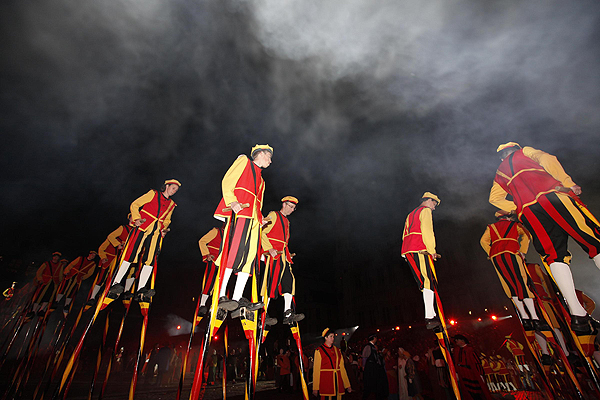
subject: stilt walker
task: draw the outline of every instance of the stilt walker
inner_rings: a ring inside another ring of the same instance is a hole
[[[108,235],[104,242],[99,246],[98,253],[100,260],[90,298],[86,304],[86,310],[95,303],[97,294],[105,283],[107,276],[107,270],[115,258],[119,259],[121,252],[128,240],[129,235],[132,231],[134,226],[131,217],[131,212],[128,215],[128,223],[120,226]],[[126,279],[125,292],[130,289],[132,282]]]
[[[460,394],[457,383],[454,364],[449,352],[450,344],[448,336],[442,307],[437,288],[437,278],[433,262],[441,257],[435,250],[436,245],[433,227],[432,211],[441,203],[439,197],[430,192],[425,192],[421,198],[421,204],[407,216],[403,232],[402,255],[410,266],[414,277],[422,292],[425,309],[425,319],[427,329],[434,330],[444,357],[450,369],[450,377],[455,396],[460,400]]]
[[[219,254],[221,246],[225,224],[223,224],[220,228],[214,227],[199,240],[199,246],[202,256],[203,261],[207,264],[203,278],[202,291],[199,300],[199,307],[197,315],[201,319],[207,314],[208,308],[206,304],[209,297],[213,292],[215,282],[218,272],[218,268],[215,262]]]
[[[586,208],[582,208],[576,198],[582,191],[581,187],[575,184],[554,156],[531,147],[522,148],[518,143],[511,142],[498,146],[497,152],[502,161],[496,173],[489,199],[490,203],[504,211],[516,213],[519,219],[532,235],[534,246],[557,284],[569,307],[571,326],[573,331],[586,335],[591,331],[590,317],[578,301],[570,268],[571,255],[567,248],[568,238],[572,237],[593,260],[600,269],[600,229],[596,220]],[[510,193],[512,201],[506,199]]]
[[[263,285],[263,292],[266,292],[269,299],[276,299],[279,295],[283,295],[284,299],[284,308],[283,323],[290,324],[300,321],[304,318],[304,314],[296,314],[292,307],[292,303],[295,292],[295,280],[291,266],[293,264],[292,257],[289,250],[290,224],[288,218],[295,210],[298,203],[298,199],[292,196],[287,196],[281,199],[282,205],[280,211],[271,211],[266,218],[269,222],[263,227],[261,237],[262,248],[268,255],[266,262],[267,267],[264,274]]]
[[[156,259],[160,251],[160,240],[168,231],[171,220],[171,216],[176,204],[171,198],[179,190],[181,183],[173,178],[165,181],[160,191],[151,190],[134,201],[130,206],[131,216],[135,226],[130,235],[124,250],[123,258],[113,280],[108,295],[109,299],[116,300],[126,289],[127,282],[123,286],[123,279],[126,275],[132,263],[138,262],[141,267],[140,276],[135,296],[137,301],[144,302],[155,294],[155,290],[146,287],[155,265]]]
[[[257,320],[250,321],[250,315],[245,313],[253,313],[265,305],[257,299],[256,288],[252,289],[252,302],[242,296],[248,279],[255,272],[260,241],[260,228],[267,222],[263,220],[262,207],[265,184],[261,172],[270,165],[274,150],[268,145],[257,145],[252,148],[251,158],[241,154],[229,168],[222,181],[222,198],[214,214],[215,218],[225,222],[224,236],[219,254],[214,264],[220,267],[215,287],[219,288],[218,296],[213,295],[210,320],[198,364],[190,396],[190,400],[196,400],[200,393],[202,374],[198,369],[202,368],[206,351],[212,337],[218,330],[229,311],[236,311],[236,317],[244,316],[242,323],[246,337],[252,336],[252,340],[256,341],[256,328]],[[238,275],[231,300],[226,295],[229,280],[234,271]],[[249,356],[255,359],[255,346]],[[253,276],[253,286],[257,276]],[[254,365],[253,360],[249,364]],[[254,331],[250,334],[252,327]]]

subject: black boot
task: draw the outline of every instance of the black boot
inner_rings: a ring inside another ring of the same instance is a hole
[[[291,325],[297,322],[302,320],[306,317],[302,313],[296,314],[293,310],[289,309],[284,312],[284,316],[283,323]]]
[[[525,331],[533,331],[534,329],[534,325],[531,319],[523,319],[522,322],[523,327]]]
[[[153,289],[140,288],[136,293],[134,297],[134,300],[140,302],[146,302],[150,301],[151,297],[155,295],[156,291]]]
[[[237,309],[238,307],[238,303],[237,301],[228,299],[225,295],[219,298],[219,300],[218,307],[226,311],[233,311]]]
[[[436,317],[428,319],[427,318],[425,319],[426,323],[426,329],[431,330],[435,330],[435,329],[440,327],[441,325],[441,323],[438,317],[436,315]]]
[[[114,300],[118,299],[121,294],[122,294],[124,290],[124,286],[120,284],[115,284],[113,285],[112,285],[107,294],[107,297]]]
[[[583,316],[579,316],[571,315],[571,329],[577,334],[584,334],[591,333],[592,331],[589,319],[590,319],[589,315]]]

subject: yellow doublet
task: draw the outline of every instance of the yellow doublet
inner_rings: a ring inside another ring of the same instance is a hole
[[[122,243],[118,239],[122,233],[124,229],[122,225],[116,229],[108,235],[107,239],[101,244],[98,250],[98,254],[101,260],[102,259],[108,258],[106,251],[107,247],[111,245],[116,248]],[[115,256],[112,253],[111,256]]]
[[[275,211],[270,211],[266,219],[271,221],[270,223],[263,227],[261,235],[261,242],[263,250],[267,251],[273,248],[273,246],[270,241],[269,237],[267,236],[269,232],[273,229],[277,220],[277,215]],[[286,246],[287,248],[287,243],[284,243],[284,250]],[[273,240],[278,240],[276,239],[270,239]]]
[[[218,229],[217,228],[213,228],[199,240],[199,247],[203,258],[209,255],[210,251],[208,247],[208,244],[216,237],[218,233]],[[218,247],[215,251],[219,251]]]

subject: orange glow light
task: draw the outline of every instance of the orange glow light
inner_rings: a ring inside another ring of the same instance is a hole
[[[497,320],[497,316],[493,315],[491,316],[492,320],[496,321]]]

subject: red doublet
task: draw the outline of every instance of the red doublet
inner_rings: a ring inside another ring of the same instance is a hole
[[[57,263],[53,263],[52,261],[47,261],[42,264],[36,275],[38,282],[44,285],[48,284],[52,280],[57,286],[62,280],[62,271],[61,260]]]
[[[511,195],[516,206],[518,215],[520,215],[525,207],[535,203],[540,195],[556,191],[555,188],[563,184],[550,175],[542,166],[523,154],[523,149],[516,151],[502,161],[496,173],[495,180],[505,191]]]
[[[506,343],[507,348],[515,357],[522,356],[525,354],[519,343],[511,339],[508,339]]]
[[[208,248],[209,254],[203,256],[204,260],[208,255],[211,255],[216,259],[218,257],[222,240],[223,231],[224,230],[220,228],[218,229],[215,228],[217,232],[215,237],[205,245]]]
[[[117,248],[112,244],[108,238],[107,238],[105,242],[101,246],[105,245],[104,253],[106,254],[108,262],[102,264],[102,268],[106,269],[117,254]],[[122,229],[120,235],[116,237],[119,242],[124,244],[127,240],[130,233],[132,229],[132,225],[122,225]]]
[[[286,259],[289,264],[293,263],[289,252],[288,245],[290,234],[289,226],[289,222],[288,218],[278,211],[275,211],[276,217],[277,215],[276,221],[273,221],[273,227],[267,234],[269,241],[275,250],[279,252],[281,251],[285,251]],[[273,258],[277,259],[282,255],[278,254]]]
[[[262,223],[262,201],[265,187],[265,183],[261,174],[262,170],[256,164],[246,157],[246,164],[243,172],[235,185],[233,192],[237,200],[241,204],[249,204],[249,207],[243,209],[235,215],[239,218],[251,218],[256,217],[259,223]],[[222,198],[214,214],[219,219],[230,218],[233,212],[223,212],[222,210],[228,206]]]
[[[320,375],[319,380],[319,387],[318,389],[321,396],[335,396],[344,392],[344,384],[342,375],[340,369],[340,365],[342,361],[341,351],[335,346],[328,347],[324,344],[317,349],[320,355],[320,365],[317,367]]]
[[[86,257],[79,256],[73,263],[69,265],[74,265],[64,274],[64,279],[70,279],[74,277],[76,278],[78,283],[81,283],[83,279],[86,275],[90,274],[93,269],[97,266],[95,260],[90,260]]]
[[[166,218],[172,211],[177,204],[170,198],[167,198],[157,191],[154,191],[154,196],[151,201],[143,205],[140,210],[140,217],[147,220],[138,228],[142,231],[145,231],[156,222],[158,222],[157,229],[161,230],[165,228],[164,223]]]
[[[492,258],[502,253],[507,252],[513,254],[519,254],[520,249],[519,234],[517,227],[517,223],[507,220],[501,220],[493,224],[489,225],[490,229],[491,247],[489,257]]]
[[[403,235],[403,240],[401,250],[401,254],[405,254],[409,252],[415,252],[426,251],[427,248],[423,240],[420,216],[423,211],[426,207],[422,206],[418,207],[409,214],[406,220]]]

